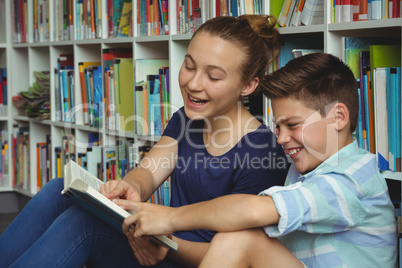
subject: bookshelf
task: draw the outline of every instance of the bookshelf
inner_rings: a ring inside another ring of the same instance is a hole
[[[176,20],[177,16],[176,1],[169,1],[169,35],[140,36],[137,26],[137,1],[133,1],[132,19],[133,18],[132,36],[124,37],[109,37],[107,29],[108,21],[106,1],[101,1],[102,16],[100,21],[102,38],[78,40],[74,38],[70,40],[60,40],[55,32],[57,23],[49,23],[49,40],[42,42],[34,42],[33,25],[33,1],[27,1],[28,26],[28,43],[14,43],[12,35],[12,16],[10,11],[12,7],[12,0],[0,0],[0,68],[6,67],[9,73],[8,82],[8,100],[7,115],[0,117],[0,130],[8,130],[8,141],[12,141],[13,127],[16,124],[29,127],[29,173],[32,184],[22,189],[14,188],[12,180],[13,162],[13,153],[11,149],[7,152],[9,160],[8,165],[9,175],[7,179],[1,181],[0,191],[18,191],[30,196],[34,195],[37,191],[37,184],[33,183],[38,173],[36,143],[45,142],[45,135],[51,135],[51,158],[56,159],[56,147],[62,146],[63,136],[67,133],[73,134],[78,142],[74,152],[74,158],[85,152],[89,134],[98,134],[101,143],[104,148],[115,147],[119,138],[124,138],[133,140],[137,147],[154,144],[161,137],[157,135],[139,135],[132,131],[124,131],[112,130],[105,128],[105,117],[101,128],[84,125],[84,117],[82,113],[76,113],[75,123],[60,122],[56,115],[57,98],[54,89],[58,84],[52,70],[57,68],[58,57],[63,54],[74,54],[73,68],[77,75],[80,62],[101,62],[104,49],[130,49],[134,61],[138,59],[168,59],[170,72],[170,95],[171,113],[183,106],[177,78],[178,73],[191,36],[191,32],[179,34],[179,26]],[[317,25],[279,28],[282,40],[295,38],[305,42],[312,38],[322,45],[322,50],[344,59],[344,37],[390,37],[400,44],[402,39],[402,18],[341,23],[331,23],[331,0],[325,0],[324,5],[324,23]],[[34,119],[22,114],[11,102],[13,96],[22,91],[26,90],[35,80],[33,71],[50,71],[50,100],[51,114],[49,119],[43,120]],[[74,75],[75,91],[75,105],[82,105],[81,90],[79,76]],[[388,178],[395,181],[402,181],[402,173],[388,171],[383,174]],[[201,3],[210,3],[210,16],[215,16],[216,0],[201,1]],[[262,13],[269,14],[271,9],[269,1],[262,1]],[[53,22],[57,20],[57,12],[49,12],[49,21]],[[55,10],[57,1],[49,1],[49,10]],[[54,167],[51,171],[51,177],[57,177],[58,172]],[[268,110],[269,100],[264,99],[264,111]],[[270,123],[270,113],[264,114],[267,125]],[[77,9],[74,4],[73,15]]]

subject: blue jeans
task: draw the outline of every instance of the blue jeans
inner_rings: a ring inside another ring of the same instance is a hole
[[[0,237],[0,267],[81,267],[85,265],[89,267],[142,267],[137,261],[125,235],[80,208],[69,199],[61,195],[63,187],[63,179],[59,178],[48,182],[42,190],[37,193]],[[181,265],[165,260],[155,267],[181,267]]]

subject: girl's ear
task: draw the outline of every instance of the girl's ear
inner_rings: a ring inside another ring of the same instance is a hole
[[[347,107],[344,103],[339,102],[335,104],[333,108],[332,108],[335,119],[335,129],[339,131],[344,129],[345,127],[349,127],[350,120],[349,119],[349,111]]]
[[[257,87],[259,83],[259,79],[260,78],[256,77],[249,82],[245,85],[241,92],[241,96],[247,96],[253,93]]]

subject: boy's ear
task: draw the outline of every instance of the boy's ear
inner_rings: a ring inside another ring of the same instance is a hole
[[[259,83],[259,79],[260,78],[256,77],[254,78],[246,84],[245,85],[243,89],[242,88],[241,96],[247,96],[253,93],[257,87]]]
[[[334,111],[332,111],[335,118],[335,129],[338,131],[340,131],[349,126],[349,121],[350,123],[349,116],[349,111],[347,107],[344,103],[339,102],[337,103],[336,103],[332,109]]]

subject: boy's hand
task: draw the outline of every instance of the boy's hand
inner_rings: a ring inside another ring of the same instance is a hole
[[[121,198],[129,200],[140,201],[141,199],[138,189],[133,185],[123,180],[114,180],[106,183],[101,186],[100,191],[105,196],[110,199],[116,199]]]
[[[172,222],[170,218],[171,212],[175,209],[166,206],[140,202],[136,202],[132,201],[119,199],[120,200],[114,200],[115,203],[120,206],[127,210],[132,210],[136,211],[136,213],[126,218],[123,224],[123,230],[125,233],[132,229],[132,225],[135,225],[134,237],[141,237],[145,235],[167,235],[172,234],[175,230],[173,229]]]

